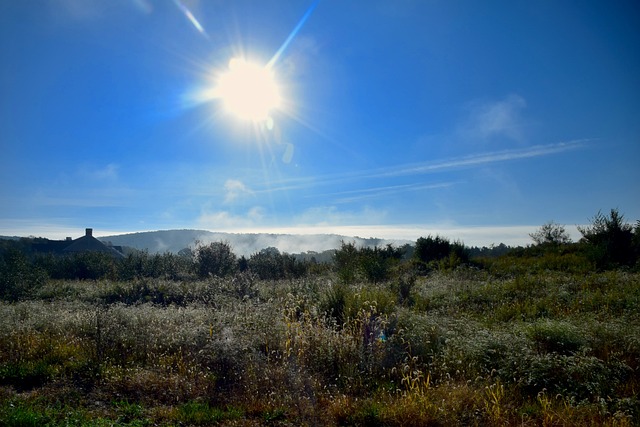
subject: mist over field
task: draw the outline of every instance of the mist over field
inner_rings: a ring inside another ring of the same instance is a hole
[[[322,252],[328,250],[340,248],[341,242],[353,243],[358,247],[364,247],[385,246],[389,244],[400,246],[411,242],[407,240],[353,237],[331,234],[316,234],[304,235],[282,234],[252,233],[241,234],[235,233],[212,232],[203,230],[166,230],[100,237],[103,242],[110,242],[114,245],[131,247],[140,250],[146,250],[150,253],[163,253],[167,252],[176,253],[185,248],[194,248],[198,242],[204,245],[214,242],[228,242],[237,256],[249,256],[263,249],[273,247],[284,253]]]
[[[240,0],[0,0],[0,427],[299,426],[401,426],[640,427],[640,79],[640,1],[565,0],[560,2]]]

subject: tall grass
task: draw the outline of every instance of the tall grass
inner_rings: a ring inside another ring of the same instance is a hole
[[[336,275],[262,281],[248,274],[184,282],[161,278],[142,278],[125,281],[49,281],[22,301],[0,302],[0,420],[3,425],[512,425],[637,425],[640,417],[640,274],[625,272],[594,273],[531,271],[525,274],[493,274],[484,270],[462,269],[376,283],[346,282]]]

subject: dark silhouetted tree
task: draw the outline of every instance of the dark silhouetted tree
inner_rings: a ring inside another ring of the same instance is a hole
[[[45,284],[47,277],[45,271],[37,266],[33,265],[25,253],[21,250],[15,247],[10,247],[5,250],[0,251],[0,298],[9,301],[17,301],[28,296]]]
[[[599,212],[591,219],[591,226],[583,227],[577,227],[582,235],[582,243],[586,245],[587,250],[587,254],[595,263],[597,268],[601,269],[614,268],[618,266],[629,266],[633,264],[635,260],[633,244],[633,235],[632,226],[624,222],[624,215],[620,213],[617,209],[611,209],[609,217]]]
[[[271,247],[263,249],[259,252],[252,255],[247,262],[248,268],[251,272],[255,273],[260,279],[269,280],[273,280],[298,278],[306,275],[309,269],[309,263],[303,260],[298,260],[292,255],[286,253],[282,253],[276,248]]]
[[[352,283],[356,280],[357,274],[357,266],[358,250],[353,242],[347,243],[343,241],[341,243],[341,247],[335,251],[334,258],[334,265],[338,275],[338,277],[342,282],[347,284]]]
[[[446,238],[438,236],[429,236],[425,238],[421,237],[417,240],[414,254],[414,258],[428,268],[443,268],[450,269],[469,261],[469,252],[461,242],[457,241],[452,243]]]
[[[541,226],[536,232],[528,234],[532,238],[536,245],[545,245],[556,246],[571,243],[571,238],[563,226],[551,221]]]
[[[199,277],[204,278],[210,276],[224,277],[235,273],[237,266],[236,257],[232,250],[231,245],[227,242],[214,242],[204,246],[200,246],[196,248],[196,268]]]

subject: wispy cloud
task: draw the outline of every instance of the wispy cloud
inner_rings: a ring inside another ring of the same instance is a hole
[[[240,180],[228,179],[224,185],[225,194],[224,203],[228,204],[232,202],[245,195],[252,195],[253,191],[248,187]]]
[[[451,158],[430,162],[403,164],[384,168],[364,170],[330,175],[298,178],[271,183],[269,187],[258,191],[265,192],[303,190],[315,186],[321,186],[339,184],[367,179],[375,179],[426,175],[458,169],[465,169],[481,167],[493,164],[547,156],[584,148],[589,140],[581,139],[543,145],[538,145],[521,148],[492,151],[465,156]]]
[[[387,219],[387,213],[385,210],[377,209],[365,206],[357,210],[343,210],[339,209],[335,206],[317,206],[306,210],[292,219],[292,223],[302,228],[307,227],[311,228],[321,226],[336,226],[352,224],[375,224],[384,223]]]
[[[526,107],[526,101],[519,95],[513,94],[499,101],[487,102],[475,102],[470,104],[468,117],[464,121],[459,130],[460,135],[464,138],[473,141],[485,141],[500,138],[506,138],[512,141],[523,142],[524,134],[524,122],[520,112]]]
[[[321,196],[325,197],[330,196],[337,197],[334,203],[350,203],[369,199],[373,199],[394,194],[418,191],[430,190],[450,187],[455,184],[452,182],[443,182],[430,184],[418,183],[395,185],[369,188],[336,192],[317,195],[312,196],[314,197]]]
[[[374,171],[364,176],[369,178],[378,177],[402,176],[426,174],[455,169],[484,166],[490,164],[546,156],[583,148],[588,141],[584,139],[545,145],[539,145],[523,148],[502,150],[483,153],[468,156],[446,159],[436,162],[405,165]]]
[[[119,166],[113,162],[102,167],[84,166],[78,170],[77,175],[82,179],[87,179],[91,181],[110,182],[118,180],[119,174]]]
[[[207,229],[218,230],[229,230],[229,231],[249,228],[254,227],[260,224],[264,217],[264,210],[260,207],[253,207],[243,214],[239,215],[228,211],[215,211],[213,212],[205,211],[198,217],[197,222],[199,226]]]

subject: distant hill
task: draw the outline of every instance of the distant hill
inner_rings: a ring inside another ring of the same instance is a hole
[[[235,254],[249,256],[265,248],[274,247],[280,251],[292,254],[311,252],[322,252],[327,250],[339,248],[342,241],[353,242],[360,247],[384,246],[388,244],[399,246],[412,242],[404,240],[391,240],[385,239],[352,237],[330,234],[299,235],[285,234],[249,233],[245,234],[214,232],[203,230],[166,230],[160,231],[143,232],[109,236],[98,238],[104,242],[110,242],[114,245],[130,247],[141,250],[146,250],[150,253],[160,253],[169,252],[176,253],[182,249],[189,247],[193,248],[197,241],[206,244],[211,242],[222,241],[229,242]]]

